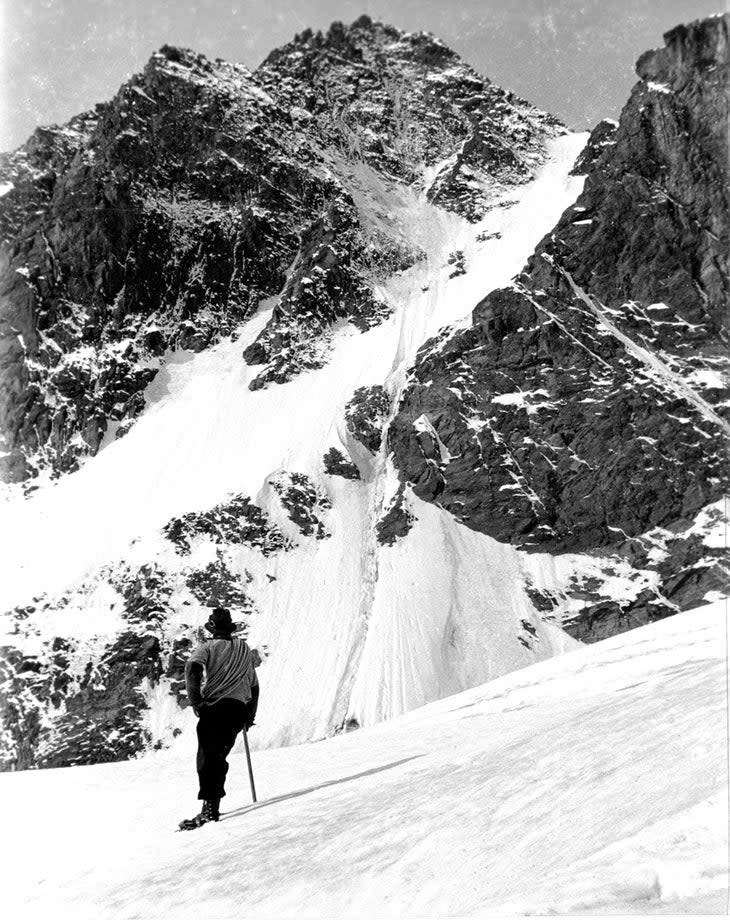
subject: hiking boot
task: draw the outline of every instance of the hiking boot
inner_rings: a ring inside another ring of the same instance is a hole
[[[181,821],[179,825],[179,830],[189,830],[198,828],[206,823],[219,820],[220,814],[219,807],[220,799],[213,799],[209,800],[204,800],[200,813],[193,818]]]
[[[209,820],[218,821],[220,817],[220,798],[214,798],[216,799],[205,800],[203,807],[204,811],[208,806],[211,817]]]

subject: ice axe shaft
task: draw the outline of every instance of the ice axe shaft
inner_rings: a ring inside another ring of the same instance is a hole
[[[255,787],[250,752],[246,728],[243,728],[243,734],[246,754],[249,777],[253,802],[257,802],[256,792]]]

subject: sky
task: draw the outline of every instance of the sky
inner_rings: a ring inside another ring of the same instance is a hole
[[[635,79],[632,65],[643,50],[661,45],[663,32],[677,24],[722,11],[729,0],[427,0],[156,0],[1,0],[0,150],[12,149],[25,141],[37,124],[62,123],[71,116],[113,96],[121,84],[142,68],[150,55],[164,43],[187,46],[208,55],[256,66],[270,51],[307,26],[325,29],[334,19],[349,23],[364,13],[410,31],[426,30],[435,33],[482,73],[581,130],[592,126],[603,117],[617,117]]]

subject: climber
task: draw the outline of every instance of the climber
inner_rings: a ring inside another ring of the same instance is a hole
[[[197,731],[198,740],[197,769],[199,780],[199,799],[203,801],[201,812],[193,818],[180,822],[180,830],[197,828],[210,821],[218,821],[220,800],[225,794],[224,785],[229,766],[226,759],[231,750],[240,731],[247,731],[254,723],[258,703],[259,687],[255,667],[261,662],[258,653],[247,645],[246,641],[233,635],[238,626],[232,622],[230,611],[226,608],[215,607],[204,627],[213,634],[193,650],[185,668],[187,696],[197,718]]]

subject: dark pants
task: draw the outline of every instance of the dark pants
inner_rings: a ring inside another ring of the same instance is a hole
[[[211,705],[202,705],[199,710],[200,714],[197,726],[198,744],[197,765],[200,787],[198,798],[202,800],[220,799],[225,796],[224,785],[229,766],[226,759],[234,745],[237,735],[249,721],[250,705],[235,699],[225,698]]]

